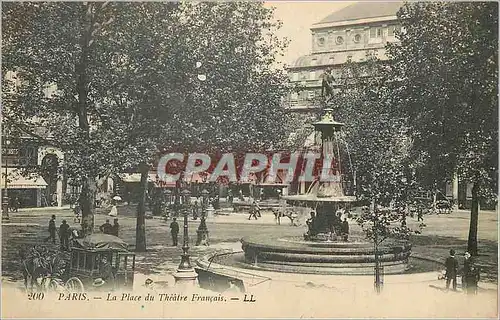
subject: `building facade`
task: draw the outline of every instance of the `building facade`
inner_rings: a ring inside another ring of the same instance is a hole
[[[387,44],[397,42],[396,34],[401,28],[397,18],[397,12],[403,6],[403,2],[361,2],[346,7],[329,15],[311,27],[311,53],[300,57],[287,69],[291,85],[297,85],[301,90],[289,95],[285,104],[286,108],[291,112],[302,113],[307,117],[316,118],[322,107],[320,106],[323,76],[328,69],[335,80],[340,78],[343,66],[348,62],[363,63],[369,55],[375,55],[379,60],[383,61],[388,59],[385,48]],[[456,175],[449,180],[439,185],[438,197],[445,197],[450,200],[459,208],[469,208],[472,194],[472,185],[467,183],[460,183]],[[290,188],[292,193],[304,193],[308,190],[306,184]],[[494,209],[496,204],[482,202],[481,207],[485,209]],[[313,133],[305,144],[309,144],[314,138]]]
[[[311,27],[312,41],[310,54],[298,58],[288,69],[289,78],[292,84],[299,85],[303,90],[291,94],[288,99],[287,107],[294,112],[313,112],[319,109],[317,99],[321,94],[322,78],[326,70],[330,68],[333,78],[339,78],[342,66],[349,61],[361,63],[366,60],[368,54],[374,54],[381,60],[386,60],[385,47],[387,43],[397,41],[395,33],[400,27],[398,23],[396,13],[403,4],[399,2],[389,2],[385,3],[373,2],[364,2],[351,5],[329,15]]]

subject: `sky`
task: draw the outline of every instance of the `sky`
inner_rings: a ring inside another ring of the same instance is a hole
[[[356,2],[330,1],[269,1],[264,4],[268,7],[275,7],[275,19],[283,21],[283,27],[277,32],[277,36],[289,38],[290,42],[284,57],[281,58],[283,63],[292,64],[296,59],[302,55],[309,54],[312,48],[312,43],[310,27],[330,14]]]

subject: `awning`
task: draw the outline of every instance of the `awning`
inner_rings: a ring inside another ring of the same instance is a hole
[[[141,174],[139,173],[134,173],[130,174],[126,173],[122,173],[118,175],[122,180],[123,182],[138,183],[140,182],[141,178]],[[148,178],[148,182],[152,182],[156,181],[156,174],[154,173],[149,173]]]
[[[288,187],[289,185],[290,184],[282,183],[261,183],[257,184],[257,186],[264,187]]]
[[[35,173],[32,173],[25,177],[21,175],[21,171],[16,168],[7,168],[7,189],[45,189],[48,184],[46,182],[41,176]],[[5,186],[5,168],[1,168],[1,187],[4,188]]]

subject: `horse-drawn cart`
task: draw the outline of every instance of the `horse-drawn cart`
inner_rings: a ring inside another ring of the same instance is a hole
[[[133,252],[128,251],[128,245],[120,238],[104,234],[94,234],[83,238],[74,240],[70,252],[52,252],[41,246],[36,246],[31,251],[29,256],[23,261],[26,290],[28,287],[28,279],[31,279],[31,290],[35,283],[40,291],[63,291],[73,293],[102,289],[109,291],[117,288],[132,289],[134,280],[135,256]]]
[[[132,288],[134,279],[135,259],[135,254],[129,251],[125,242],[119,238],[111,235],[101,234],[94,234],[82,239],[75,240],[74,245],[71,249],[71,257],[69,267],[69,272],[70,278],[66,281],[65,285],[67,289],[73,292],[82,292],[88,288],[104,287],[108,289],[121,288]]]

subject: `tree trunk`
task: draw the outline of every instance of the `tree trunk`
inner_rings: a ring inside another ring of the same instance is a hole
[[[78,102],[76,110],[78,118],[79,127],[84,141],[89,141],[90,133],[90,127],[88,117],[88,80],[87,76],[89,48],[88,46],[91,32],[91,25],[92,17],[91,8],[92,4],[86,4],[87,9],[84,15],[84,31],[81,38],[81,46],[82,50],[79,61],[75,67],[77,75],[77,86]],[[95,177],[87,170],[87,175],[83,179],[82,191],[80,197],[80,204],[82,212],[82,223],[81,223],[83,234],[86,235],[93,233],[95,206],[95,194],[97,186]],[[91,153],[87,144],[82,151],[82,159],[86,157]]]
[[[473,185],[472,192],[472,198],[471,211],[469,231],[468,240],[468,252],[473,256],[477,256],[478,252],[477,247],[477,232],[478,224],[479,202],[479,197],[478,192],[479,188],[479,184],[476,180]]]
[[[92,234],[94,226],[95,202],[96,181],[91,177],[86,177],[83,182],[81,194],[79,201],[82,212],[82,220],[81,225],[83,234],[86,235]]]
[[[145,221],[145,216],[146,192],[148,184],[148,179],[149,168],[146,164],[142,163],[140,166],[141,177],[140,184],[140,196],[138,205],[137,209],[136,232],[136,252],[146,252],[146,244]]]

